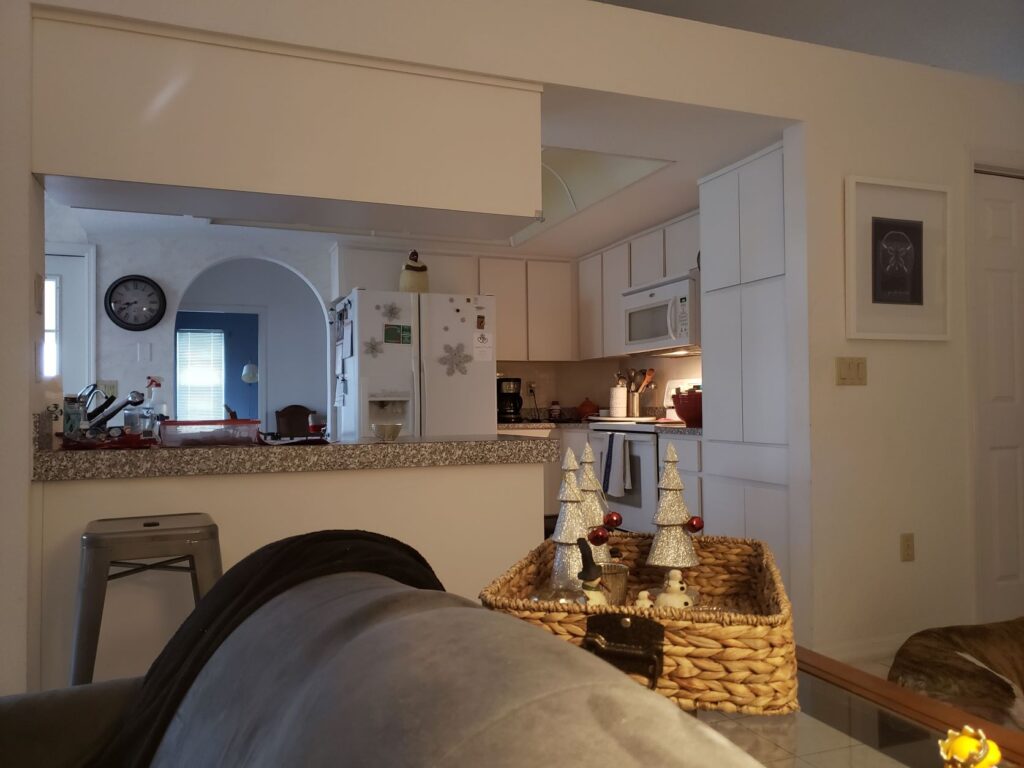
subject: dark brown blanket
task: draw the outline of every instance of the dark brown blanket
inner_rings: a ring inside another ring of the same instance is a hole
[[[416,588],[445,591],[427,561],[416,550],[394,539],[370,532],[341,530],[317,532],[293,537],[269,544],[245,558],[224,574],[183,623],[148,671],[137,699],[127,710],[128,714],[117,734],[91,761],[92,768],[142,768],[149,765],[174,714],[195,678],[223,641],[252,613],[272,598],[305,581],[334,573],[359,571],[379,574]]]

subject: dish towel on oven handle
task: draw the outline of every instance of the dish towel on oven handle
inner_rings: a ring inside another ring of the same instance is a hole
[[[609,432],[602,482],[603,490],[608,497],[622,497],[632,488],[630,467],[626,437],[624,433]]]

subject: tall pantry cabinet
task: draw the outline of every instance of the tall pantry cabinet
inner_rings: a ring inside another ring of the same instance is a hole
[[[708,533],[746,536],[765,540],[774,552],[785,577],[788,572],[787,338],[785,276],[783,153],[779,144],[706,178],[700,182],[700,209],[704,483],[703,501]]]

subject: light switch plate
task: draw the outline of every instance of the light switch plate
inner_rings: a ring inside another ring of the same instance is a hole
[[[847,386],[852,385],[863,386],[867,386],[867,359],[864,357],[836,357],[836,384],[840,386]]]

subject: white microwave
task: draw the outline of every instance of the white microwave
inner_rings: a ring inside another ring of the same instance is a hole
[[[699,303],[697,283],[693,276],[669,278],[643,287],[629,289],[623,293],[623,305],[625,328],[625,349],[627,353],[646,353],[699,345]],[[691,270],[691,276],[698,271]]]

